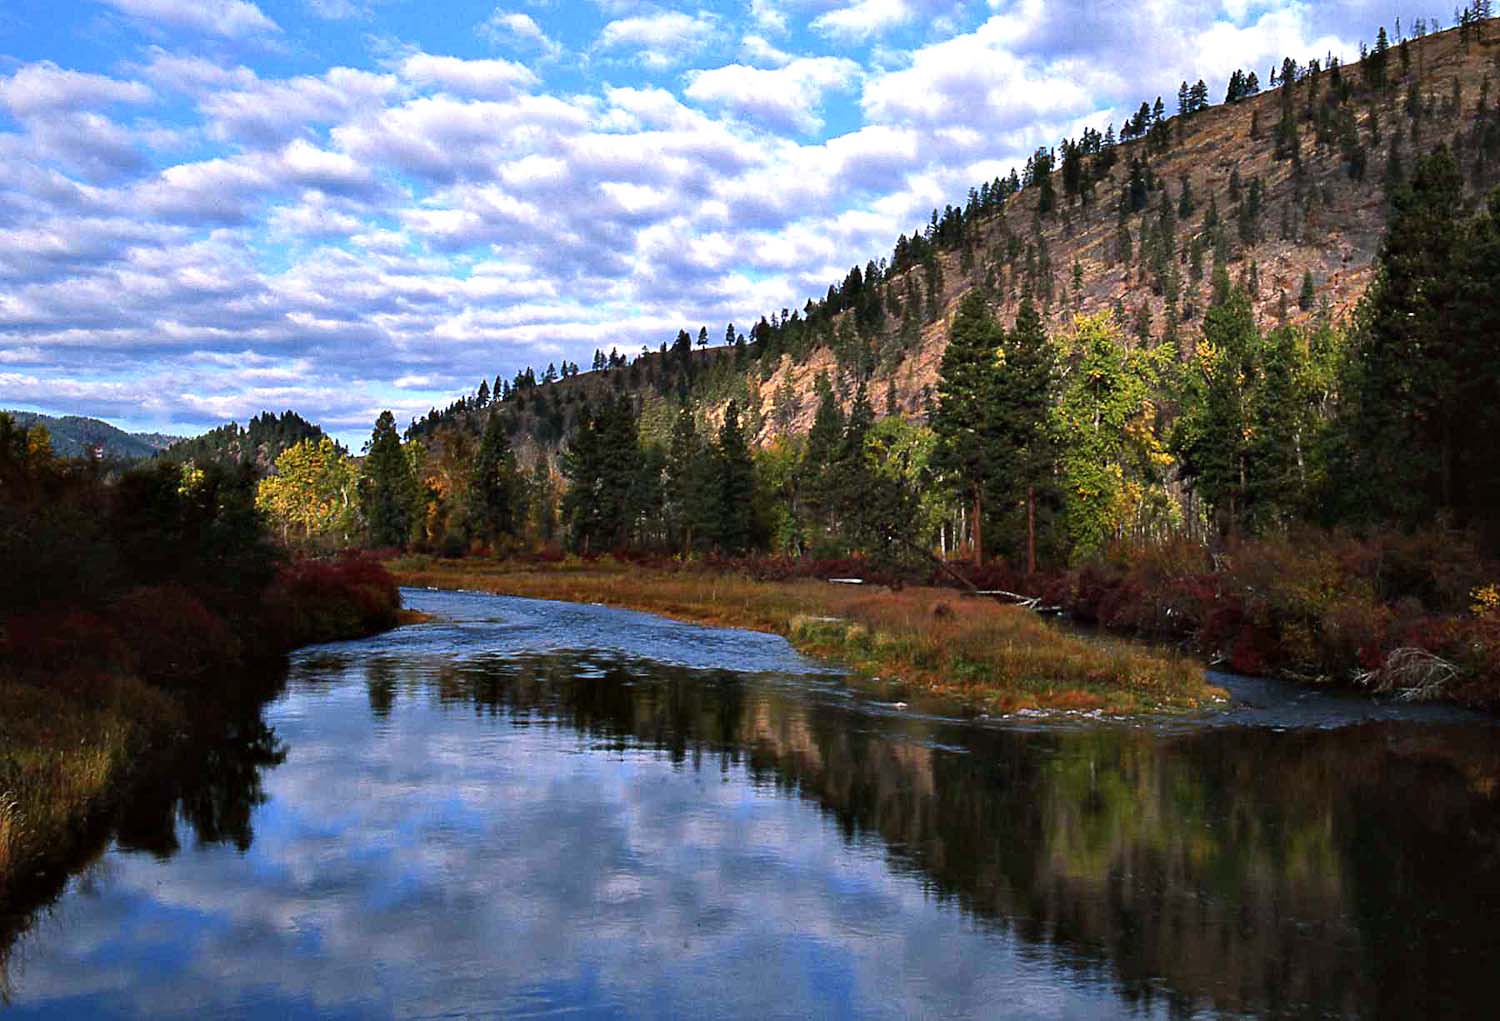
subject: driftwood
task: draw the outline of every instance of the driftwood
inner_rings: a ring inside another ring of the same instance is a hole
[[[974,590],[974,595],[1006,599],[1010,601],[1012,605],[1031,610],[1040,614],[1055,614],[1063,612],[1060,606],[1045,606],[1041,604],[1041,598],[1037,596],[1030,596],[1005,590]]]
[[[1455,665],[1423,649],[1412,647],[1402,647],[1391,652],[1384,663],[1375,670],[1359,672],[1355,678],[1358,683],[1380,693],[1394,693],[1398,700],[1410,702],[1427,701],[1442,697],[1448,684],[1458,677],[1459,671]]]
[[[981,590],[972,582],[954,569],[943,559],[924,548],[897,534],[890,537],[931,562],[934,566],[964,587],[971,596],[1006,599],[1013,605],[1041,614],[1059,614],[1063,612],[1060,606],[1043,606],[1040,597],[1025,595],[1004,590]],[[863,579],[853,578],[829,578],[828,582],[836,584],[861,585],[865,583]]]

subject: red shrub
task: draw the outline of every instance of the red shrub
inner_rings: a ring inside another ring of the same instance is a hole
[[[63,613],[40,612],[13,616],[3,626],[3,637],[0,641],[0,655],[19,672],[30,674],[55,674],[83,668],[113,669],[126,666],[130,660],[129,652],[115,628],[104,618],[93,613],[75,610]]]
[[[384,565],[369,557],[351,556],[337,561],[302,560],[284,566],[263,597],[264,617],[274,639],[282,648],[362,636],[394,626],[400,606],[399,586]]]
[[[214,667],[234,662],[239,657],[240,643],[227,625],[195,596],[179,584],[135,588],[115,602],[111,615],[129,649],[133,666],[143,677],[160,682],[180,682],[199,676]]]

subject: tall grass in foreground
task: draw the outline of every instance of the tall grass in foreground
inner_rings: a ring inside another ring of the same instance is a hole
[[[166,695],[134,679],[78,676],[59,684],[57,690],[0,679],[0,704],[6,707],[0,722],[0,895],[6,894],[9,880],[34,861],[69,846],[72,837],[104,801],[121,773],[152,739],[180,720],[180,707]]]
[[[750,628],[781,634],[802,652],[838,661],[861,675],[896,681],[992,712],[1026,708],[1093,709],[1121,712],[1191,708],[1217,696],[1198,664],[1182,656],[1067,633],[1020,609],[929,587],[882,591],[805,579],[766,583],[733,573],[657,569],[599,561],[550,564],[412,559],[390,565],[404,584],[445,588],[467,588],[528,597],[609,604],[651,611],[690,621]]]

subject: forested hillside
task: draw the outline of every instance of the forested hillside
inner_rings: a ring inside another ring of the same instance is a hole
[[[1420,21],[1410,37],[1395,42],[1381,28],[1363,61],[1345,66],[1325,55],[1293,57],[1266,72],[1234,69],[1225,101],[1210,106],[1203,82],[1163,88],[1122,125],[1105,124],[1039,152],[1007,178],[977,183],[966,198],[934,214],[924,230],[898,239],[890,257],[855,266],[822,296],[772,312],[756,323],[688,327],[655,352],[597,354],[590,372],[565,363],[483,382],[473,395],[418,422],[410,434],[428,437],[503,398],[523,445],[555,450],[576,424],[582,401],[621,390],[633,394],[650,422],[655,398],[676,402],[686,390],[716,423],[731,395],[747,413],[747,429],[755,446],[811,429],[817,402],[815,379],[826,373],[846,412],[863,380],[878,414],[927,418],[951,321],[964,295],[977,288],[1002,321],[1013,321],[1023,295],[1032,294],[1050,330],[1064,330],[1075,316],[1106,314],[1131,348],[1170,343],[1185,360],[1195,346],[1218,272],[1246,290],[1257,323],[1311,329],[1345,320],[1369,286],[1391,199],[1421,155],[1445,144],[1454,154],[1471,204],[1500,178],[1500,26],[1466,12],[1463,26],[1432,35]],[[713,355],[741,338],[732,369]]]
[[[278,416],[268,411],[253,417],[245,427],[231,421],[196,437],[172,443],[165,451],[165,456],[172,460],[212,462],[228,466],[248,464],[264,475],[284,451],[305,440],[318,441],[326,436],[321,428],[288,409]]]
[[[75,416],[56,417],[28,412],[7,412],[15,423],[24,428],[44,427],[49,435],[52,449],[58,456],[76,458],[97,456],[109,459],[136,460],[151,457],[178,441],[179,437],[156,434],[132,434],[98,419]]]
[[[1450,31],[1393,39],[1381,28],[1360,62],[1288,59],[1266,73],[1233,69],[1224,103],[1210,106],[1205,83],[1180,84],[1174,117],[1163,100],[1147,101],[1127,120],[1038,151],[1012,175],[981,184],[878,262],[857,266],[819,298],[746,324],[682,330],[655,351],[595,353],[589,372],[567,362],[481,382],[474,393],[400,431],[389,412],[376,424],[362,468],[324,443],[292,447],[260,498],[287,538],[323,545],[361,534],[369,545],[462,553],[534,547],[681,557],[779,555],[790,572],[857,557],[860,571],[890,578],[957,577],[951,561],[968,560],[969,579],[1031,589],[1083,619],[1150,634],[1185,638],[1251,672],[1270,670],[1435,691],[1462,675],[1475,701],[1500,699],[1500,472],[1493,457],[1500,427],[1500,31],[1479,4]]]

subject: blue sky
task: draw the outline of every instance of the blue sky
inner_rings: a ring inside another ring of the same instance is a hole
[[[1283,57],[1349,56],[1399,11],[1388,3],[1158,2],[1134,5],[1059,0],[781,0],[676,5],[613,0],[490,3],[389,0],[7,0],[0,17],[0,406],[100,416],[130,427],[185,432],[290,406],[356,443],[387,406],[404,422],[496,375],[567,359],[587,365],[595,348],[656,346],[682,328],[741,323],[820,294],[851,265],[881,256],[939,207],[1086,125],[1100,128],[1160,93],[1173,102],[1178,81],[1205,78],[1216,100],[1236,66],[1265,70]]]

